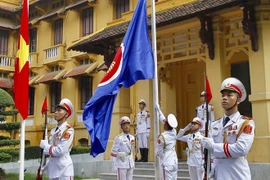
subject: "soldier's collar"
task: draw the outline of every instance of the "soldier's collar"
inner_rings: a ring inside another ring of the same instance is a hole
[[[64,122],[60,125],[58,126],[60,130],[60,131],[64,130],[67,124],[67,121]]]
[[[224,114],[224,119],[227,117],[231,118],[229,119],[235,123],[238,119],[238,118],[240,115],[239,111],[235,112],[237,113],[231,114],[230,116],[226,116],[228,115]]]

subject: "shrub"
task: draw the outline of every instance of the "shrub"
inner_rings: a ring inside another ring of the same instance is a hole
[[[11,155],[12,157],[11,161],[13,161],[13,162],[18,160],[19,158],[19,148],[2,148],[1,150],[0,148],[0,153],[5,153]]]
[[[74,148],[73,146],[70,154],[82,154],[89,153],[90,152],[90,148],[89,147],[79,146],[74,146]]]
[[[29,146],[31,147],[26,147],[25,150],[25,160],[33,159],[37,159],[41,157],[41,148],[38,146]]]
[[[11,123],[0,124],[0,130],[7,131],[7,132],[11,132],[12,130],[16,130],[20,129],[20,127],[21,123],[19,122],[9,122]]]
[[[0,140],[8,140],[12,138],[9,137],[0,135]]]
[[[0,169],[0,180],[4,180],[6,177],[5,171],[1,168]]]
[[[0,153],[0,163],[2,163],[11,162],[12,158],[13,157],[9,154],[5,153],[1,152],[3,153]]]
[[[1,140],[0,143],[0,147],[3,146],[17,145],[21,143],[20,142],[19,140],[15,140],[11,139],[13,140]]]

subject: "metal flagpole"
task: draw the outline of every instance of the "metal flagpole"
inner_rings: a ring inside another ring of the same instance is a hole
[[[156,37],[156,19],[155,0],[152,0],[152,4],[151,9],[152,9],[151,18],[152,42],[152,46],[154,58],[155,66],[155,76],[153,82],[153,106],[154,108],[155,104],[159,102],[158,95],[158,86],[157,67],[157,56]],[[158,135],[159,135],[159,129],[158,112],[154,109],[154,139],[155,147],[156,147]],[[155,179],[158,180],[160,179],[160,168],[159,159],[156,155],[155,158]]]
[[[24,180],[24,167],[25,151],[25,120],[22,119],[22,116],[21,118],[21,125],[20,140],[20,167],[19,176],[19,180]]]

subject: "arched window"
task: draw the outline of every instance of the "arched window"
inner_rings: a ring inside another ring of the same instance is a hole
[[[29,147],[30,145],[30,141],[29,140],[25,140],[25,147]]]
[[[87,147],[88,145],[88,139],[84,138],[80,138],[82,139],[79,139],[79,143],[81,147],[82,146]]]

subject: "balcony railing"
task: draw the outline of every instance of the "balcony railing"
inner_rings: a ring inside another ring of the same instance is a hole
[[[0,55],[0,65],[3,66],[11,66],[15,65],[13,64],[14,58],[13,57],[9,57],[4,55]]]
[[[57,124],[57,121],[53,118],[55,117],[48,117],[48,124]]]
[[[83,122],[83,118],[82,113],[77,113],[77,122]]]
[[[33,126],[34,124],[34,118],[27,118],[25,121],[25,126]]]
[[[61,44],[54,46],[44,50],[45,52],[45,60],[44,62],[45,64],[59,60],[62,60],[64,57],[65,46],[64,44]]]
[[[15,59],[16,58],[4,55],[0,55],[0,69],[3,70],[14,71]]]
[[[29,54],[29,61],[30,67],[34,67],[38,66],[38,53],[34,52],[33,52]]]

